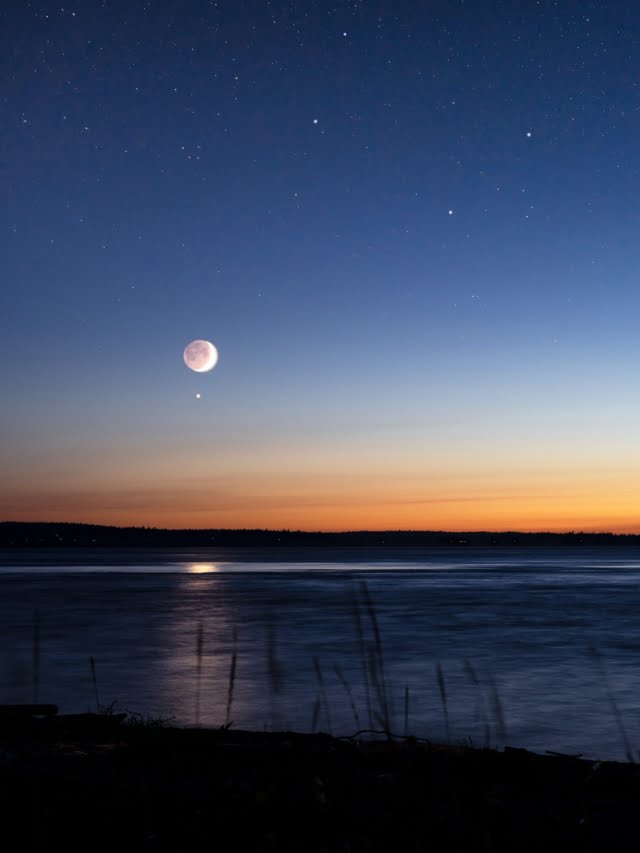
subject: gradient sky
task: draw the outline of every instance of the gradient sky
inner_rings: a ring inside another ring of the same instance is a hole
[[[539,0],[287,2],[260,0],[105,0],[9,1],[0,9],[0,205],[0,518],[184,527],[376,528],[640,531],[640,8],[636,4]],[[213,340],[221,356],[215,371],[201,376],[186,369],[181,352],[193,337]]]

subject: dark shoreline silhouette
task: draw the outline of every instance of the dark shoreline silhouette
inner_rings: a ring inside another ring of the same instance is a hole
[[[532,753],[521,749],[480,749],[468,744],[442,745],[407,737],[364,740],[354,737],[334,738],[327,734],[199,728],[181,729],[154,723],[122,720],[125,715],[86,714],[33,716],[39,707],[0,707],[0,733],[8,756],[0,767],[4,836],[20,840],[16,849],[114,850],[125,849],[169,851],[226,850],[376,853],[462,850],[503,852],[548,850],[635,851],[640,843],[640,827],[636,818],[639,764],[589,761],[577,756]]]
[[[170,547],[267,548],[276,549],[310,547],[314,548],[333,547],[365,548],[448,547],[483,546],[487,547],[586,546],[640,546],[640,534],[628,534],[573,532],[560,533],[542,532],[490,532],[405,531],[399,530],[379,531],[316,532],[285,530],[250,529],[167,529],[147,527],[120,527],[77,523],[0,521],[0,547],[21,548],[119,548]]]

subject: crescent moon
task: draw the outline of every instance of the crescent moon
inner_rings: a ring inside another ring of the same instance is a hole
[[[204,340],[198,339],[189,343],[184,350],[183,356],[185,364],[192,370],[199,373],[207,372],[213,369],[217,363],[218,359],[218,353],[216,348],[211,342]]]

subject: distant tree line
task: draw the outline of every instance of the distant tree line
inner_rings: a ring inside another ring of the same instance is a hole
[[[313,546],[385,548],[433,546],[471,546],[558,545],[640,545],[640,534],[627,534],[570,532],[566,533],[405,531],[359,531],[331,533],[284,530],[240,529],[166,529],[147,527],[121,527],[72,523],[44,522],[8,522],[0,522],[0,547],[93,548],[165,547],[276,548]]]

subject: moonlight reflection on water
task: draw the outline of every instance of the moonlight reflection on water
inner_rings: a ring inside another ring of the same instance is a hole
[[[195,563],[187,565],[187,572],[190,574],[202,574],[215,573],[221,571],[220,567],[214,563]]]

